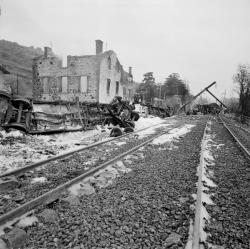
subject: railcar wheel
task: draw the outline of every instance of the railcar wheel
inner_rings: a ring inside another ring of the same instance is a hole
[[[139,117],[140,117],[138,113],[134,112],[132,112],[131,115],[131,119],[134,121],[138,121]]]
[[[27,130],[26,125],[25,125],[18,123],[11,123],[6,125],[5,124],[4,128],[9,130],[10,129],[14,129],[19,130],[23,132],[27,133]]]
[[[131,127],[126,127],[124,130],[125,133],[130,133],[134,132],[134,129]]]
[[[117,137],[122,135],[122,132],[120,128],[116,127],[115,127],[111,130],[110,135],[110,137]]]

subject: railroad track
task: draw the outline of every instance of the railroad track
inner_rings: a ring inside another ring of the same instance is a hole
[[[168,127],[164,130],[159,131],[158,135],[153,135],[142,141],[131,148],[127,149],[121,153],[117,153],[114,157],[98,165],[86,172],[76,177],[37,197],[33,199],[21,206],[5,214],[0,217],[0,224],[3,224],[14,218],[12,217],[17,217],[17,218],[31,210],[41,205],[45,205],[54,201],[57,199],[61,198],[63,192],[69,188],[73,185],[85,179],[94,175],[99,171],[112,164],[120,160],[130,154],[136,155],[134,154],[140,155],[140,148],[146,145],[156,138],[171,131],[173,129],[182,126],[177,124],[173,127]],[[204,129],[203,137],[201,145],[200,162],[197,173],[198,173],[197,196],[196,200],[195,213],[195,218],[193,223],[193,227],[192,231],[190,235],[191,239],[191,246],[185,248],[199,249],[204,248],[204,244],[205,242],[202,238],[202,234],[204,231],[204,217],[201,210],[205,207],[203,193],[205,193],[204,190],[203,176],[206,170],[206,154],[205,152],[208,144],[209,136],[211,129],[211,123],[209,118]],[[232,125],[222,123],[225,125],[232,129]],[[130,136],[122,138],[132,139],[131,133]],[[113,141],[106,141],[109,143]],[[70,158],[65,158],[70,160]]]
[[[154,128],[155,127],[161,125],[165,123],[159,123],[154,125],[138,130],[133,133],[127,133],[121,136],[112,138],[110,139],[97,142],[91,144],[87,146],[82,146],[67,152],[41,160],[38,161],[13,170],[8,171],[4,173],[0,174],[0,179],[7,176],[17,176],[26,172],[34,169],[44,165],[51,162],[62,159],[77,153],[85,151],[98,146],[103,145],[110,142],[121,139],[121,138],[134,136],[134,134],[136,134],[148,129]]]
[[[56,172],[58,168],[57,165],[61,166],[60,164],[61,160],[67,160],[67,164],[72,164],[72,161],[77,164],[81,161],[74,161],[77,156],[81,159],[79,155],[82,154],[90,149],[99,148],[99,150],[104,149],[99,147],[104,146],[109,146],[106,144],[114,142],[118,139],[125,140],[128,144],[124,151],[117,150],[117,154],[114,149],[114,144],[110,145],[113,149],[113,157],[109,157],[106,161],[101,163],[99,162],[86,172],[81,173],[79,175],[80,171],[76,171],[77,175],[73,177],[67,181],[61,183],[49,190],[42,194],[38,196],[33,197],[29,200],[23,204],[18,207],[11,210],[1,216],[0,217],[0,226],[4,227],[7,222],[9,226],[16,224],[20,218],[26,216],[30,211],[33,212],[35,208],[39,208],[39,212],[48,204],[58,199],[61,199],[71,186],[95,175],[102,170],[129,155],[136,155],[140,158],[140,148],[146,145],[152,141],[156,138],[168,133],[172,130],[176,128],[180,128],[183,124],[177,123],[171,127],[170,126],[163,129],[158,130],[156,135],[152,134],[138,142],[135,146],[131,147],[128,140],[131,140],[133,137],[133,133],[126,136],[113,139],[101,143],[96,143],[96,146],[91,145],[90,148],[83,147],[81,151],[78,150],[59,158],[55,156],[53,161],[50,157],[49,161],[43,160],[44,163],[40,162],[35,166],[27,167],[20,170],[11,172],[18,177],[23,177],[25,185],[25,174],[34,174],[31,172],[39,173],[39,177],[46,168],[52,168]],[[194,232],[192,236],[193,236],[193,241],[192,248],[197,249],[195,242],[195,235],[197,240],[199,243],[199,234]],[[200,208],[200,203],[196,205],[196,209]],[[201,228],[195,227],[194,231],[197,231]],[[196,217],[195,223],[199,224]],[[94,155],[97,151],[92,151]],[[11,176],[10,172],[6,176]],[[207,133],[205,129],[204,134]],[[136,164],[136,161],[132,162]]]
[[[221,121],[224,126],[228,131],[240,147],[249,158],[250,156],[250,132],[246,129],[240,126],[236,125],[222,115],[219,116],[219,117]]]
[[[204,242],[202,238],[202,233],[204,233],[203,229],[204,229],[204,219],[203,215],[202,210],[204,207],[204,196],[203,198],[204,192],[203,193],[204,187],[204,180],[203,178],[206,170],[205,161],[205,154],[207,139],[207,134],[209,134],[211,127],[211,118],[209,117],[207,121],[204,129],[203,136],[201,143],[200,161],[197,170],[198,181],[197,184],[196,200],[195,209],[195,214],[194,221],[189,221],[191,222],[190,226],[189,237],[187,244],[185,248],[200,249],[204,249],[203,244]]]
[[[136,139],[135,146],[131,147],[130,141],[134,136],[136,132],[138,134],[147,129],[157,128],[157,125],[164,125],[164,123],[159,124],[139,130],[132,134],[127,134],[123,136],[95,143],[89,146],[82,147],[70,152],[65,153],[57,156],[28,165],[22,168],[11,171],[1,175],[1,178],[13,176],[17,176],[22,182],[21,186],[18,190],[21,194],[25,194],[25,202],[18,206],[11,206],[7,207],[7,212],[6,212],[0,216],[0,225],[4,225],[8,222],[12,221],[16,222],[16,219],[26,214],[39,206],[46,205],[60,198],[61,195],[67,191],[69,187],[93,175],[102,169],[118,161],[128,155],[138,150],[156,138],[171,131],[173,129],[183,125],[177,124],[170,128],[171,127],[162,128],[158,130],[156,135],[154,134],[142,139]],[[96,148],[103,146],[99,148],[99,152],[107,148],[108,143],[111,151],[110,155],[102,162],[98,161],[86,170],[82,170],[82,161],[86,159],[85,155],[87,150],[93,150],[90,155],[89,156],[96,154]],[[37,175],[41,177],[45,176],[51,180],[46,182],[43,184],[31,184],[31,179]],[[114,144],[110,144],[117,140],[127,139],[125,150],[114,149]],[[61,174],[63,170],[65,174]]]

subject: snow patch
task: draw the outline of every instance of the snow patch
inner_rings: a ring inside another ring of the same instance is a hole
[[[158,117],[147,117],[149,118],[140,117],[138,121],[135,122],[135,130],[139,130],[159,123],[164,123],[166,120],[163,119]]]
[[[17,227],[21,228],[25,228],[33,225],[34,224],[39,222],[37,217],[35,216],[27,216],[29,217],[25,217],[20,220],[17,224]]]
[[[196,125],[187,124],[180,128],[176,128],[172,130],[167,134],[165,134],[157,138],[152,141],[152,144],[158,145],[166,143],[171,142],[174,140],[176,140],[176,141],[182,136],[191,131],[191,129]]]
[[[137,133],[137,137],[140,139],[142,139],[148,136],[156,133],[156,129],[163,127],[166,127],[171,125],[169,124],[163,123],[165,124],[159,124],[158,126],[152,127],[148,129],[141,131]]]
[[[199,186],[201,192],[200,201],[200,213],[200,222],[199,227],[200,231],[200,241],[204,243],[207,239],[208,234],[204,230],[206,223],[210,221],[210,216],[207,211],[205,207],[207,205],[212,205],[214,204],[212,200],[211,199],[211,194],[207,194],[204,192],[210,188],[207,187],[217,187],[217,185],[209,178],[212,174],[213,176],[213,171],[210,169],[208,169],[208,166],[212,166],[215,165],[214,161],[215,161],[213,156],[212,153],[212,148],[217,145],[216,144],[213,140],[214,136],[211,132],[211,121],[208,121],[205,133],[203,139],[201,147],[201,153],[200,164],[197,168],[197,175],[199,175],[199,181],[196,186]]]
[[[32,184],[37,183],[42,183],[48,180],[47,179],[46,177],[36,177],[32,179],[31,182]]]
[[[21,132],[17,130],[8,132],[4,131],[0,131],[1,137],[4,139],[8,137],[20,137],[24,136],[24,133]]]
[[[103,169],[100,170],[95,173],[93,177],[88,177],[83,180],[82,181],[75,184],[68,189],[70,193],[77,196],[90,195],[96,192],[96,188],[101,188],[106,187],[112,183],[116,177],[118,177],[123,174],[127,173],[131,171],[131,169],[126,167],[122,161],[117,161],[115,164],[109,165]]]
[[[126,144],[126,142],[116,142],[115,144],[118,146],[120,146]]]

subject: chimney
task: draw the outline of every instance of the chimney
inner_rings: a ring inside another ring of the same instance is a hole
[[[103,53],[103,41],[99,40],[94,41],[96,42],[96,55],[99,54]]]
[[[129,67],[129,74],[132,75],[132,67]]]
[[[49,47],[44,47],[44,57],[47,58],[53,56],[52,49]]]

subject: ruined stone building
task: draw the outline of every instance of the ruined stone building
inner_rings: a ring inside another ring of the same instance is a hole
[[[132,68],[129,66],[129,72],[125,71],[119,61],[115,52],[111,50],[103,52],[103,42],[100,40],[96,40],[96,55],[72,56],[67,56],[67,67],[62,67],[62,61],[56,56],[52,52],[51,48],[45,46],[44,55],[38,57],[33,60],[33,99],[40,100],[52,101],[56,100],[75,101],[78,97],[80,102],[91,102],[108,103],[117,95],[122,97],[128,100],[132,100],[134,92],[134,85],[133,81]]]

